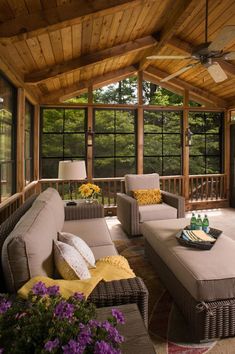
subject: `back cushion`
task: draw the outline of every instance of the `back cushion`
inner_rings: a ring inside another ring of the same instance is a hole
[[[38,196],[37,201],[40,201],[49,205],[48,206],[52,209],[58,233],[62,230],[64,223],[65,216],[64,211],[64,203],[59,194],[57,190],[53,188],[48,188]]]
[[[57,240],[57,229],[53,215],[53,211],[50,204],[44,203],[36,200],[31,207],[20,220],[16,226],[4,242],[2,252],[2,266],[6,283],[7,291],[11,292],[15,292],[26,282],[31,278],[38,275],[52,277],[54,273],[53,258],[53,240]]]
[[[152,174],[143,174],[137,175],[133,174],[125,175],[125,186],[126,194],[130,195],[131,197],[133,189],[134,190],[145,189],[159,189],[159,176],[156,172]]]

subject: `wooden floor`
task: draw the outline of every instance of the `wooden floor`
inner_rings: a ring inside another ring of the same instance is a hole
[[[226,208],[220,209],[221,208],[217,209],[207,210],[196,211],[202,215],[207,214],[210,222],[213,227],[223,230],[224,234],[234,239],[235,240],[235,208]],[[107,223],[113,240],[124,239],[128,239],[127,235],[123,230],[120,223],[116,217],[106,217],[106,221]],[[186,213],[186,218],[191,218],[191,212]]]

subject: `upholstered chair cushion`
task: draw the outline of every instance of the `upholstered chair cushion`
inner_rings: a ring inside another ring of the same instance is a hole
[[[63,279],[67,280],[71,280],[82,279],[80,280],[91,278],[90,273],[84,259],[77,250],[73,247],[65,243],[58,241],[54,241],[54,259],[56,268]]]
[[[15,292],[32,277],[41,275],[44,276],[52,277],[54,273],[53,254],[53,240],[57,240],[57,229],[53,215],[53,211],[50,205],[36,200],[28,211],[24,215],[6,239],[3,245],[2,254],[2,264],[7,290],[9,292]]]
[[[152,174],[139,174],[141,175],[131,174],[125,175],[124,180],[125,178],[125,186],[126,194],[130,196],[132,196],[132,192],[133,190],[144,189],[159,189],[160,184],[159,183],[159,176],[156,172]]]
[[[159,204],[162,202],[162,201],[160,189],[138,189],[140,190],[136,190],[132,191],[133,196],[137,201],[139,206],[140,205]]]
[[[53,188],[48,188],[40,194],[36,200],[41,202],[46,203],[52,208],[53,212],[53,216],[55,220],[57,228],[57,231],[61,231],[63,227],[65,218],[64,205],[64,203],[59,194],[57,190]]]
[[[165,203],[160,204],[144,205],[139,206],[139,215],[140,223],[142,223],[146,221],[155,220],[174,219],[178,218],[177,217],[177,209]]]
[[[73,247],[78,251],[85,261],[88,268],[94,268],[95,266],[95,258],[93,253],[91,249],[84,240],[83,240],[79,237],[73,234],[64,232],[62,232],[58,234],[58,240],[67,244]]]

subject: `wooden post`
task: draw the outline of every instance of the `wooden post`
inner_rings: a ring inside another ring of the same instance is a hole
[[[231,159],[230,152],[230,129],[231,119],[230,114],[231,116],[231,111],[226,110],[224,116],[224,167],[225,179],[225,183],[224,190],[226,198],[227,199],[229,200],[230,196],[229,197],[230,187],[230,157]]]
[[[17,151],[16,156],[17,160],[16,165],[16,188],[18,193],[22,193],[22,203],[24,200],[24,194],[23,194],[25,183],[25,155],[24,151],[25,133],[25,90],[22,88],[18,88],[17,95]]]
[[[90,86],[88,88],[88,104],[87,129],[91,128],[92,132],[93,130],[93,105],[92,107],[93,99],[93,88],[94,87]],[[88,181],[92,181],[93,175],[93,146],[87,146],[87,175]]]
[[[138,106],[137,115],[138,113],[137,122],[137,128],[138,126],[137,133],[137,173],[142,175],[143,171],[143,163],[144,143],[144,122],[143,101],[143,87],[142,89],[143,83],[143,71],[139,71],[138,74]]]
[[[186,146],[186,132],[189,127],[188,117],[189,113],[189,105],[188,107],[189,101],[189,91],[185,89],[184,94],[184,99],[183,106],[184,104],[183,115],[183,135],[182,139],[183,145],[183,190],[183,196],[185,197],[185,201],[186,205],[187,206],[189,199],[189,146]]]
[[[34,108],[34,141],[33,154],[34,164],[33,162],[34,170],[34,180],[36,180],[38,181],[40,177],[39,174],[39,150],[40,132],[40,109],[39,105],[35,105]]]

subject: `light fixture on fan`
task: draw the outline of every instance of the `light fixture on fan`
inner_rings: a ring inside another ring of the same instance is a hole
[[[172,74],[167,76],[161,80],[163,82],[168,81],[173,78],[183,73],[196,66],[201,65],[205,67],[212,78],[216,83],[221,82],[227,79],[227,76],[222,67],[221,68],[223,61],[230,60],[235,60],[235,51],[229,52],[224,51],[224,48],[229,45],[229,43],[235,40],[235,25],[228,25],[223,28],[212,42],[208,42],[208,0],[206,0],[205,23],[205,42],[198,46],[193,49],[191,55],[154,55],[147,57],[147,59],[156,60],[162,60],[166,59],[171,60],[182,60],[189,59],[197,61],[187,65]]]

